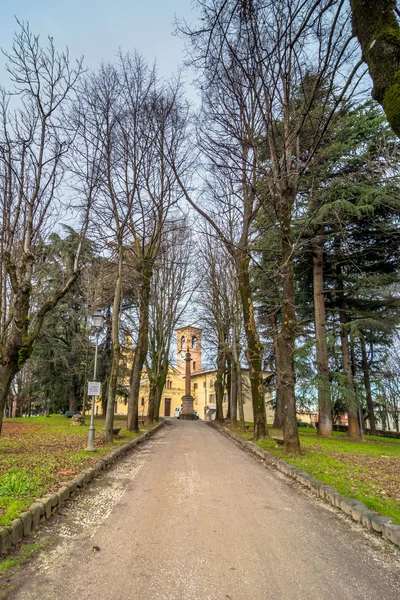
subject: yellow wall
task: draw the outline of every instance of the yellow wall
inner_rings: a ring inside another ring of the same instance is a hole
[[[160,416],[165,416],[165,400],[170,398],[170,416],[173,416],[175,408],[181,406],[181,399],[184,394],[184,388],[185,386],[183,377],[174,367],[170,366],[168,373],[167,381],[163,391],[160,409]],[[139,394],[139,417],[143,416],[147,416],[149,396],[149,381],[146,376],[146,372],[144,370],[142,377]],[[123,397],[117,395],[116,403],[115,414],[122,415],[127,415],[128,409]],[[129,390],[129,381],[124,381],[119,384],[125,387]]]
[[[169,412],[171,417],[174,416],[174,412],[175,408],[180,407],[182,402],[182,396],[184,395],[185,383],[183,377],[174,367],[170,366],[168,372],[167,380],[163,392],[160,407],[160,416],[165,416],[166,400],[169,400],[170,411]],[[139,416],[146,416],[148,411],[149,389],[149,383],[148,379],[144,379],[140,387],[139,400]]]
[[[206,371],[208,372],[198,373],[191,376],[191,393],[194,398],[194,408],[203,420],[205,416],[205,407],[211,405],[215,406],[216,403],[214,386],[216,377],[216,371]],[[182,397],[185,392],[185,382],[183,377],[174,367],[170,366],[169,369],[166,386],[163,391],[160,409],[160,416],[165,416],[165,400],[170,398],[170,416],[173,417],[175,408],[180,407],[182,402]],[[253,422],[253,416],[249,378],[247,369],[242,371],[243,387],[243,401],[245,421]],[[144,372],[139,395],[139,417],[147,415],[149,395],[149,382]],[[117,397],[115,414],[122,415],[127,415],[127,406],[121,397]],[[266,406],[268,423],[272,423],[273,419],[273,412],[268,404]],[[228,407],[227,394],[225,394],[223,409],[226,417]],[[266,402],[271,400],[271,395],[267,393],[265,398]]]
[[[174,416],[175,408],[180,407],[182,402],[182,397],[185,393],[185,383],[184,379],[185,363],[182,357],[182,342],[191,352],[192,361],[196,366],[196,370],[191,377],[191,393],[194,398],[194,408],[202,420],[205,416],[205,407],[216,404],[214,387],[216,376],[216,370],[197,372],[201,369],[202,349],[202,333],[200,329],[191,326],[177,330],[177,346],[176,350],[177,368],[170,365],[166,385],[163,391],[160,409],[160,416],[165,416],[166,400],[170,399],[170,417]],[[134,351],[131,345],[122,347],[121,358],[121,376],[119,386],[125,388],[129,393],[129,373],[131,368]],[[248,370],[243,369],[242,374],[244,415],[246,421],[253,422],[253,417],[250,384]],[[139,417],[148,415],[149,383],[144,369],[139,394]],[[115,415],[127,415],[128,409],[123,396],[117,396],[115,406]],[[268,424],[273,422],[273,412],[268,403],[266,407]],[[226,417],[228,407],[227,394],[225,394],[223,409]],[[100,399],[96,406],[96,414],[101,414],[101,404]],[[271,400],[271,394],[267,393],[265,399],[267,403]],[[192,347],[193,336],[196,336],[196,348]]]
[[[206,406],[216,406],[215,388],[216,372],[215,370],[192,375],[192,394],[194,398],[194,409],[199,413],[200,418],[204,419]],[[251,397],[251,391],[248,370],[242,369],[242,395],[245,421],[253,422],[253,413]],[[270,424],[273,420],[273,412],[270,408],[270,404],[266,404],[267,420]],[[223,407],[225,417],[227,416],[228,404],[228,399],[227,394],[225,391]],[[265,401],[268,402],[271,400],[271,394],[266,392]]]

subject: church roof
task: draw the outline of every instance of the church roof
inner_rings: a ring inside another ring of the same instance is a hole
[[[191,324],[179,328],[174,331],[179,332],[188,329],[194,329],[201,332],[203,330],[195,325]]]

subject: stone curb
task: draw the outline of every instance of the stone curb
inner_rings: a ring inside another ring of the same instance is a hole
[[[258,457],[287,476],[290,477],[309,489],[312,493],[343,512],[355,521],[374,533],[379,533],[387,540],[400,547],[400,525],[394,525],[390,518],[382,516],[375,512],[370,510],[362,503],[357,500],[346,497],[337,493],[335,489],[325,485],[308,474],[285,462],[251,442],[244,439],[227,428],[213,423],[209,423],[213,427],[233,440],[244,449],[250,453]]]
[[[27,511],[23,512],[14,520],[10,526],[6,526],[0,527],[0,555],[5,555],[16,545],[21,542],[23,538],[28,537],[47,519],[58,512],[64,502],[70,497],[81,490],[91,481],[114,463],[133,448],[148,439],[161,428],[165,425],[164,421],[142,435],[120,446],[101,458],[91,467],[83,471],[73,479],[69,481],[62,482],[56,492],[48,493],[41,498],[34,501]]]

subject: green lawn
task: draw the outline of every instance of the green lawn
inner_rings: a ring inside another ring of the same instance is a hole
[[[85,452],[89,420],[86,416],[86,426],[71,426],[71,420],[61,415],[51,415],[51,417],[35,417],[4,420],[2,434],[0,438],[0,525],[8,525],[22,511],[27,509],[33,500],[54,489],[64,480],[72,479],[74,475],[63,475],[59,473],[69,471],[77,474],[82,470],[92,465],[112,448],[122,444],[135,437],[135,434],[122,429],[119,438],[115,438],[113,444],[105,445],[102,439],[102,431],[104,427],[104,420],[100,418],[95,419],[96,434],[95,439],[96,452]],[[117,417],[113,426],[125,428],[127,419]]]
[[[271,439],[257,442],[259,446],[337,490],[341,494],[361,501],[372,510],[392,518],[395,523],[400,524],[400,440],[380,437],[366,436],[365,442],[358,443],[349,441],[345,433],[335,432],[333,439],[321,439],[317,437],[315,428],[299,428],[302,451],[302,455],[297,458],[286,456],[283,449],[275,449],[275,442]],[[277,435],[282,436],[282,431],[269,429],[270,436]],[[253,439],[250,432],[242,433],[236,430],[247,439]]]

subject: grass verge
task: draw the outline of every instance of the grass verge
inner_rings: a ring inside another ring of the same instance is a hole
[[[257,442],[259,446],[288,463],[306,472],[324,483],[336,489],[339,494],[359,500],[371,509],[385,516],[391,517],[394,523],[400,524],[400,440],[395,439],[370,436],[366,437],[364,442],[353,442],[347,439],[346,433],[334,432],[333,438],[326,439],[318,438],[315,428],[301,428],[299,430],[302,452],[301,456],[296,458],[285,455],[284,450],[275,448],[275,442],[270,438]],[[246,440],[252,440],[252,433],[234,430]],[[269,428],[269,436],[282,436],[282,431]]]
[[[12,568],[18,568],[27,560],[33,556],[33,554],[39,551],[41,547],[39,543],[33,544],[22,544],[21,548],[19,549],[18,553],[13,556],[3,559],[0,563],[0,575],[6,572]]]
[[[0,525],[9,525],[20,512],[26,510],[35,499],[54,489],[63,481],[73,478],[75,474],[96,463],[101,457],[112,449],[138,436],[126,430],[126,419],[115,417],[114,427],[122,427],[119,437],[114,439],[113,444],[105,444],[102,439],[104,420],[100,418],[95,419],[95,442],[96,452],[86,452],[88,418],[85,426],[71,426],[71,420],[61,415],[52,415],[48,417],[9,419],[4,420],[2,434],[0,438]]]

